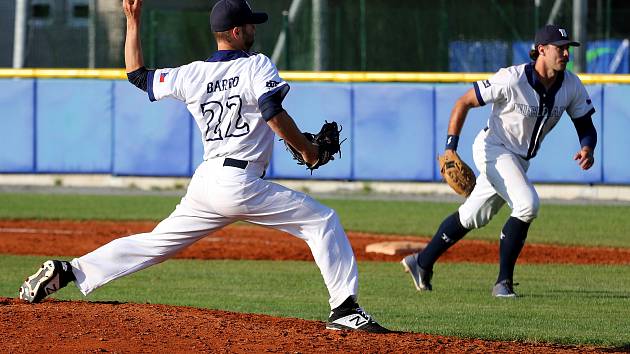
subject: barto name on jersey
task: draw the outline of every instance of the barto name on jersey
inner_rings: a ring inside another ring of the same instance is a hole
[[[207,93],[212,93],[216,91],[224,91],[238,86],[239,81],[239,77],[238,76],[227,79],[218,80],[211,82],[210,81],[207,85]]]

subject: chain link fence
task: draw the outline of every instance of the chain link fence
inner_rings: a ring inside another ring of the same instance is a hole
[[[264,53],[273,58],[281,70],[388,71],[495,71],[500,67],[527,61],[527,52],[532,43],[535,29],[549,21],[565,26],[572,32],[575,0],[515,0],[510,2],[497,0],[397,0],[251,0],[254,10],[267,12],[270,16],[268,23],[257,26],[257,39],[253,50]],[[119,0],[28,0],[28,19],[26,29],[24,67],[75,67],[118,68],[124,66],[123,55],[125,21]],[[171,67],[206,58],[217,48],[207,23],[212,1],[189,0],[173,1],[145,1],[142,37],[145,60],[149,67]],[[586,72],[629,73],[628,39],[630,35],[630,0],[585,0],[586,4]],[[13,48],[13,26],[16,0],[0,4],[2,35],[0,43],[4,48]],[[12,67],[12,50],[0,54],[0,66]]]

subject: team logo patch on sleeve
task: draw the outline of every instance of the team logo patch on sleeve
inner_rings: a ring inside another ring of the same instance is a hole
[[[168,74],[168,72],[162,72],[164,73],[160,73],[160,75],[159,82],[162,83],[165,81],[165,78]]]
[[[269,88],[274,88],[278,86],[279,82],[272,80],[266,82],[266,87]]]
[[[586,99],[586,104],[591,105],[592,103],[591,99],[589,98],[590,99]]]

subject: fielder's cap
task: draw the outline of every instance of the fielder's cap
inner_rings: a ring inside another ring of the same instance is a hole
[[[571,46],[580,46],[580,43],[570,40],[566,29],[556,25],[546,25],[537,31],[535,38],[535,42],[534,46],[552,44],[558,46],[568,45]]]
[[[235,27],[241,26],[245,24],[260,24],[266,22],[268,18],[267,13],[257,12],[253,12],[250,6],[246,0],[219,0],[213,7],[210,16],[211,30],[214,32],[223,32]]]

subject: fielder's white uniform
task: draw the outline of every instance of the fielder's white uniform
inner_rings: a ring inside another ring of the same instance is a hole
[[[539,209],[539,199],[536,191],[526,175],[530,159],[536,155],[542,141],[549,131],[556,125],[565,110],[573,120],[588,117],[594,112],[591,100],[579,78],[569,71],[560,72],[553,86],[548,90],[537,80],[532,63],[501,69],[488,80],[475,82],[474,87],[478,101],[482,105],[493,103],[492,112],[486,128],[478,134],[473,145],[473,159],[480,173],[477,179],[475,188],[464,204],[459,207],[460,222],[467,229],[479,228],[487,224],[506,201],[512,210],[511,216],[528,223],[536,217]]]
[[[279,75],[275,66],[268,57],[261,54],[251,54],[241,51],[219,51],[205,62],[196,62],[173,69],[160,69],[148,75],[148,93],[151,100],[173,97],[186,103],[201,132],[204,148],[204,160],[195,171],[186,194],[170,216],[158,224],[152,232],[134,235],[115,240],[82,257],[72,260],[77,285],[82,293],[86,295],[110,281],[164,261],[210,233],[236,221],[242,220],[287,232],[306,241],[321,272],[329,292],[331,308],[335,308],[350,296],[357,294],[358,273],[354,254],[336,213],[305,194],[291,190],[261,178],[270,160],[274,138],[274,134],[262,116],[258,104],[260,98],[281,91],[282,97],[288,92],[289,86]]]

